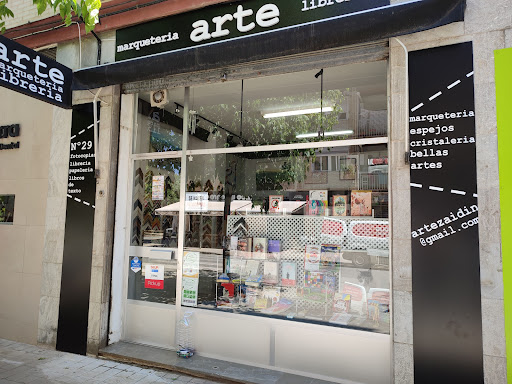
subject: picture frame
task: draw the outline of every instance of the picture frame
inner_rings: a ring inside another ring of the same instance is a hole
[[[339,179],[342,180],[354,180],[356,179],[357,169],[357,159],[353,157],[342,157],[338,160],[340,161],[339,168]]]

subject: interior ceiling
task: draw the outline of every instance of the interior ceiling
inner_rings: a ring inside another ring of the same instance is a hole
[[[324,69],[324,91],[333,90],[343,90],[350,89],[359,92],[365,109],[372,110],[385,110],[387,106],[387,61],[375,62],[334,67]],[[258,100],[270,98],[281,98],[289,96],[312,94],[320,94],[320,78],[314,78],[319,69],[314,70],[244,80],[244,103],[254,100]],[[231,105],[239,107],[241,102],[242,81],[229,82],[229,78],[225,83],[209,84],[191,87],[191,108],[224,104]],[[174,108],[173,101],[183,105],[184,101],[184,95],[183,88],[169,89],[169,96],[170,104],[165,107],[170,110]],[[149,102],[149,93],[138,95],[145,100]]]
[[[244,80],[243,85],[244,117],[246,113],[261,120],[264,113],[283,111],[315,107],[320,107],[320,95],[321,79],[315,77],[321,68],[307,71]],[[362,108],[374,111],[383,111],[387,109],[387,61],[379,61],[328,68],[324,68],[324,106],[332,105],[333,100],[328,100],[329,91],[355,91],[359,93]],[[224,127],[230,127],[236,114],[241,110],[242,88],[242,81],[231,81],[191,87],[190,98],[190,109],[198,111],[201,117],[214,121]],[[184,105],[184,87],[168,89],[169,103],[165,106],[166,110],[174,113],[175,103]],[[149,102],[149,93],[143,93],[138,96]],[[347,107],[343,105],[343,111]]]

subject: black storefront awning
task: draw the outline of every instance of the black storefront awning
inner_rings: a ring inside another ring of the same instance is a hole
[[[359,13],[345,15],[325,21],[272,32],[195,48],[158,54],[79,70],[74,73],[73,90],[89,89],[151,79],[175,74],[207,70],[255,61],[329,49],[345,46],[365,43],[422,31],[464,20],[465,0],[416,0],[403,3],[385,6]]]

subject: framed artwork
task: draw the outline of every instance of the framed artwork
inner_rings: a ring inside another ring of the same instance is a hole
[[[339,175],[340,180],[354,180],[356,179],[357,169],[357,159],[353,157],[341,157],[340,160],[340,168],[339,166],[340,173],[340,177]]]
[[[371,199],[372,195],[372,191],[351,191],[351,216],[372,216],[372,201]]]
[[[332,199],[333,201],[332,208],[333,206],[333,216],[347,216],[348,209],[349,205],[348,200],[348,196],[346,195],[334,195]]]

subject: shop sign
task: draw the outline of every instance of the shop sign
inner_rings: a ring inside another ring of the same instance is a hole
[[[302,0],[289,1],[247,0],[202,9],[153,21],[145,24],[118,30],[116,34],[116,61],[140,57],[163,52],[167,52],[253,36],[274,31],[282,30],[335,18],[342,18],[348,15],[362,12],[389,5],[389,0]]]
[[[164,288],[164,265],[148,264],[145,267],[145,288],[163,290]]]
[[[71,108],[71,98],[72,70],[57,62],[37,52],[0,35],[0,85],[9,89],[63,108]]]
[[[152,185],[152,200],[155,201],[160,201],[164,200],[165,184],[165,177],[163,176],[153,176]]]
[[[190,192],[186,193],[186,197],[185,208],[186,212],[208,212],[208,203],[209,199],[208,192]]]
[[[66,215],[59,311],[56,348],[57,350],[81,354],[85,354],[87,349],[87,334],[93,248],[96,188],[96,182],[94,168],[94,116],[92,103],[88,103],[74,106],[72,113],[72,122],[70,130],[69,155],[68,181]]]
[[[475,115],[472,43],[459,44],[411,52],[409,58],[410,122],[409,126],[410,146],[412,273],[412,292],[415,383],[484,383],[483,369],[480,276],[478,197],[477,193]]]
[[[3,139],[16,138],[20,136],[20,125],[18,124],[12,124],[14,125],[0,126],[0,140]],[[20,142],[18,141],[16,142],[12,142],[8,144],[6,144],[0,143],[0,150],[20,149]]]
[[[182,306],[196,307],[198,298],[199,269],[200,253],[198,252],[185,252],[183,258],[183,268],[182,291]]]

